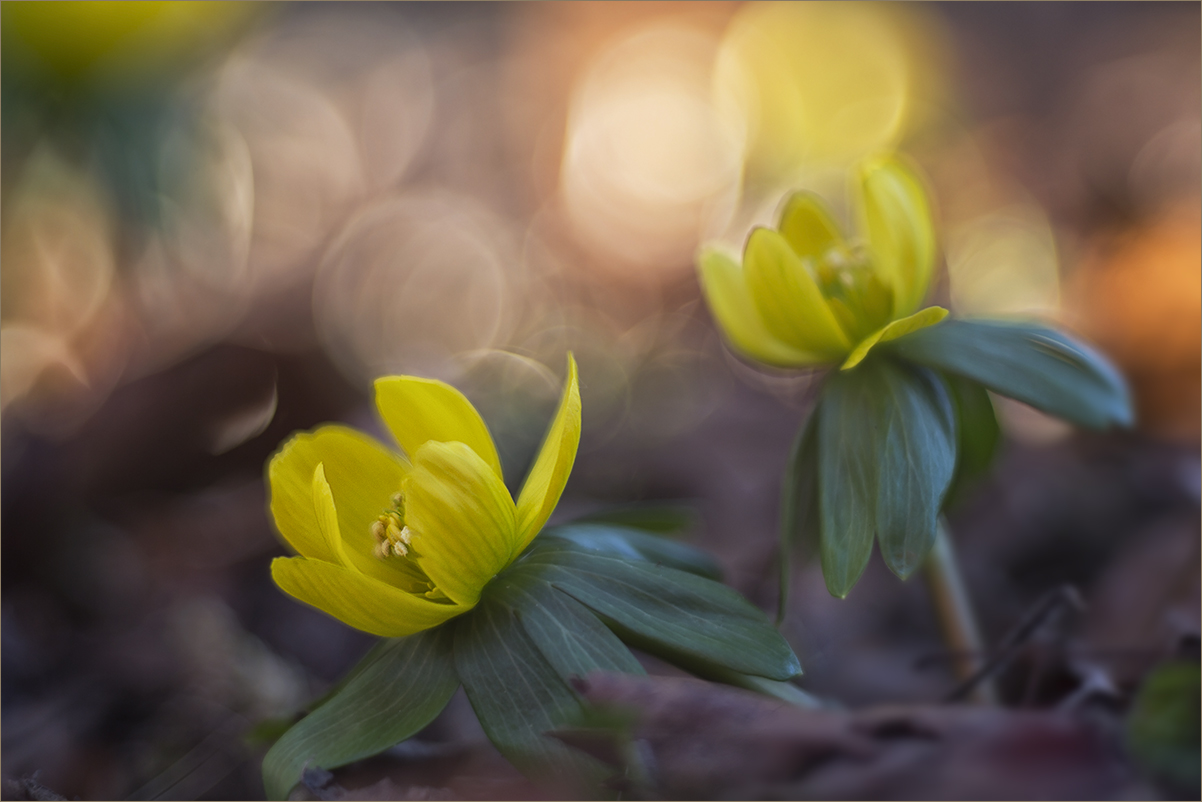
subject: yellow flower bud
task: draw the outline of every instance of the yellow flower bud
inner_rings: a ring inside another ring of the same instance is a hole
[[[868,160],[858,168],[853,188],[860,237],[845,239],[823,201],[810,193],[798,193],[789,198],[776,229],[757,228],[748,237],[742,264],[716,248],[704,248],[699,257],[699,276],[711,310],[733,349],[754,360],[778,367],[793,368],[840,363],[845,370],[857,365],[874,345],[941,321],[948,311],[936,306],[918,311],[926,295],[934,268],[936,249],[930,209],[922,182],[907,164],[893,155]]]

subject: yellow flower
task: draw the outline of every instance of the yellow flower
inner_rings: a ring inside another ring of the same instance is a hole
[[[856,366],[873,346],[943,320],[948,311],[936,306],[917,311],[925,298],[937,254],[929,206],[921,180],[898,158],[891,156],[868,160],[860,166],[853,191],[862,240],[845,240],[822,200],[809,193],[795,193],[786,204],[778,229],[755,228],[747,241],[742,265],[722,251],[707,246],[699,256],[700,278],[709,306],[731,345],[747,357],[773,366],[792,368],[841,362],[844,370]]]
[[[544,525],[559,500],[574,461],[579,440],[581,408],[575,362],[569,354],[567,380],[558,411],[515,504],[504,483],[496,447],[479,413],[459,391],[439,381],[403,376],[381,378],[374,383],[378,411],[408,458],[347,427],[331,425],[293,436],[271,460],[268,470],[272,511],[278,530],[299,556],[273,560],[272,576],[282,590],[358,629],[383,637],[402,637],[433,627],[474,608],[486,584],[521,554]]]

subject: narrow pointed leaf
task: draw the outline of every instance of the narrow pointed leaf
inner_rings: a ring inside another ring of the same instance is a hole
[[[821,564],[828,590],[833,595],[843,599],[858,580],[868,563],[874,540],[880,467],[876,459],[879,443],[874,426],[881,413],[882,398],[877,394],[871,366],[875,359],[850,371],[833,373],[828,377],[819,405],[817,432],[818,458],[818,506]]]
[[[458,686],[451,651],[451,636],[449,630],[442,628],[391,642],[335,694],[286,732],[265,756],[263,764],[264,785],[269,799],[285,799],[305,767],[330,769],[376,754],[413,735],[429,724],[445,706]]]
[[[552,537],[533,550],[510,571],[532,573],[595,611],[625,642],[678,663],[683,659],[691,663],[687,667],[711,665],[777,680],[786,680],[802,672],[796,656],[764,614],[734,591],[718,583],[681,571],[644,562],[634,562],[582,549]]]
[[[1000,429],[988,391],[978,383],[955,374],[945,373],[942,377],[949,390],[956,411],[957,425],[957,460],[955,473],[944,503],[945,508],[957,503],[972,484],[987,471],[1001,438]]]
[[[805,559],[818,550],[820,534],[818,511],[818,464],[817,431],[818,409],[814,408],[796,438],[785,471],[781,493],[781,512],[779,537],[780,583],[777,618],[778,623],[783,620],[786,612],[791,575],[791,554],[800,547]]]
[[[809,709],[819,709],[824,706],[822,701],[806,692],[792,682],[772,680],[757,676],[740,674],[727,670],[712,671],[704,678],[775,698],[794,706]]]
[[[321,696],[308,703],[305,709],[307,713],[311,713],[339,694],[352,680],[378,660],[390,654],[394,645],[399,639],[381,639],[376,640],[363,657]]]
[[[951,400],[940,378],[930,370],[881,360],[873,365],[884,401],[874,421],[866,422],[874,428],[879,439],[877,461],[880,469],[876,527],[882,555],[888,567],[904,580],[925,560],[935,540],[938,514],[955,468],[955,419]]]
[[[715,580],[720,580],[722,573],[721,566],[708,554],[691,546],[624,527],[580,522],[564,525],[547,531],[541,537],[556,537],[569,541],[586,550],[630,560],[638,560],[666,566]]]
[[[582,706],[576,694],[543,655],[510,608],[486,601],[457,623],[455,630],[455,667],[479,721],[489,739],[508,760],[533,779],[552,779],[561,783],[598,782],[607,772],[600,763],[545,733],[578,720],[582,713]]]
[[[582,677],[591,671],[597,670],[644,674],[644,670],[628,649],[588,608],[546,583],[521,581],[520,577],[501,575],[488,588],[488,602],[509,608],[516,615],[524,630],[561,678]]]
[[[1128,426],[1134,421],[1129,391],[1122,377],[1106,359],[1085,345],[1060,332],[1039,326],[997,322],[950,320],[899,338],[887,346],[891,352],[910,361],[977,381],[989,389],[1085,427],[1102,429],[1113,425]]]
[[[858,580],[869,559],[874,533],[879,540],[886,565],[904,579],[921,563],[934,541],[937,516],[955,466],[955,421],[950,399],[938,376],[929,370],[875,357],[853,370],[831,375],[822,399],[819,436],[820,502],[823,570],[830,592],[842,598]]]

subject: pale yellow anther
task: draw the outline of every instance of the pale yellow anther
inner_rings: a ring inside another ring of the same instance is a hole
[[[371,525],[370,531],[377,544],[373,550],[373,555],[380,559],[385,559],[392,556],[403,557],[408,556],[413,533],[404,523],[403,493],[397,492],[390,497],[392,508],[384,511]]]

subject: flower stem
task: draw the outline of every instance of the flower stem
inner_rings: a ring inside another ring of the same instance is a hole
[[[974,676],[984,664],[985,648],[944,520],[940,519],[937,528],[935,543],[924,565],[924,574],[944,639],[952,653],[954,669],[957,677],[962,682]],[[978,682],[969,698],[980,704],[996,704],[997,700],[994,683],[986,676]]]

